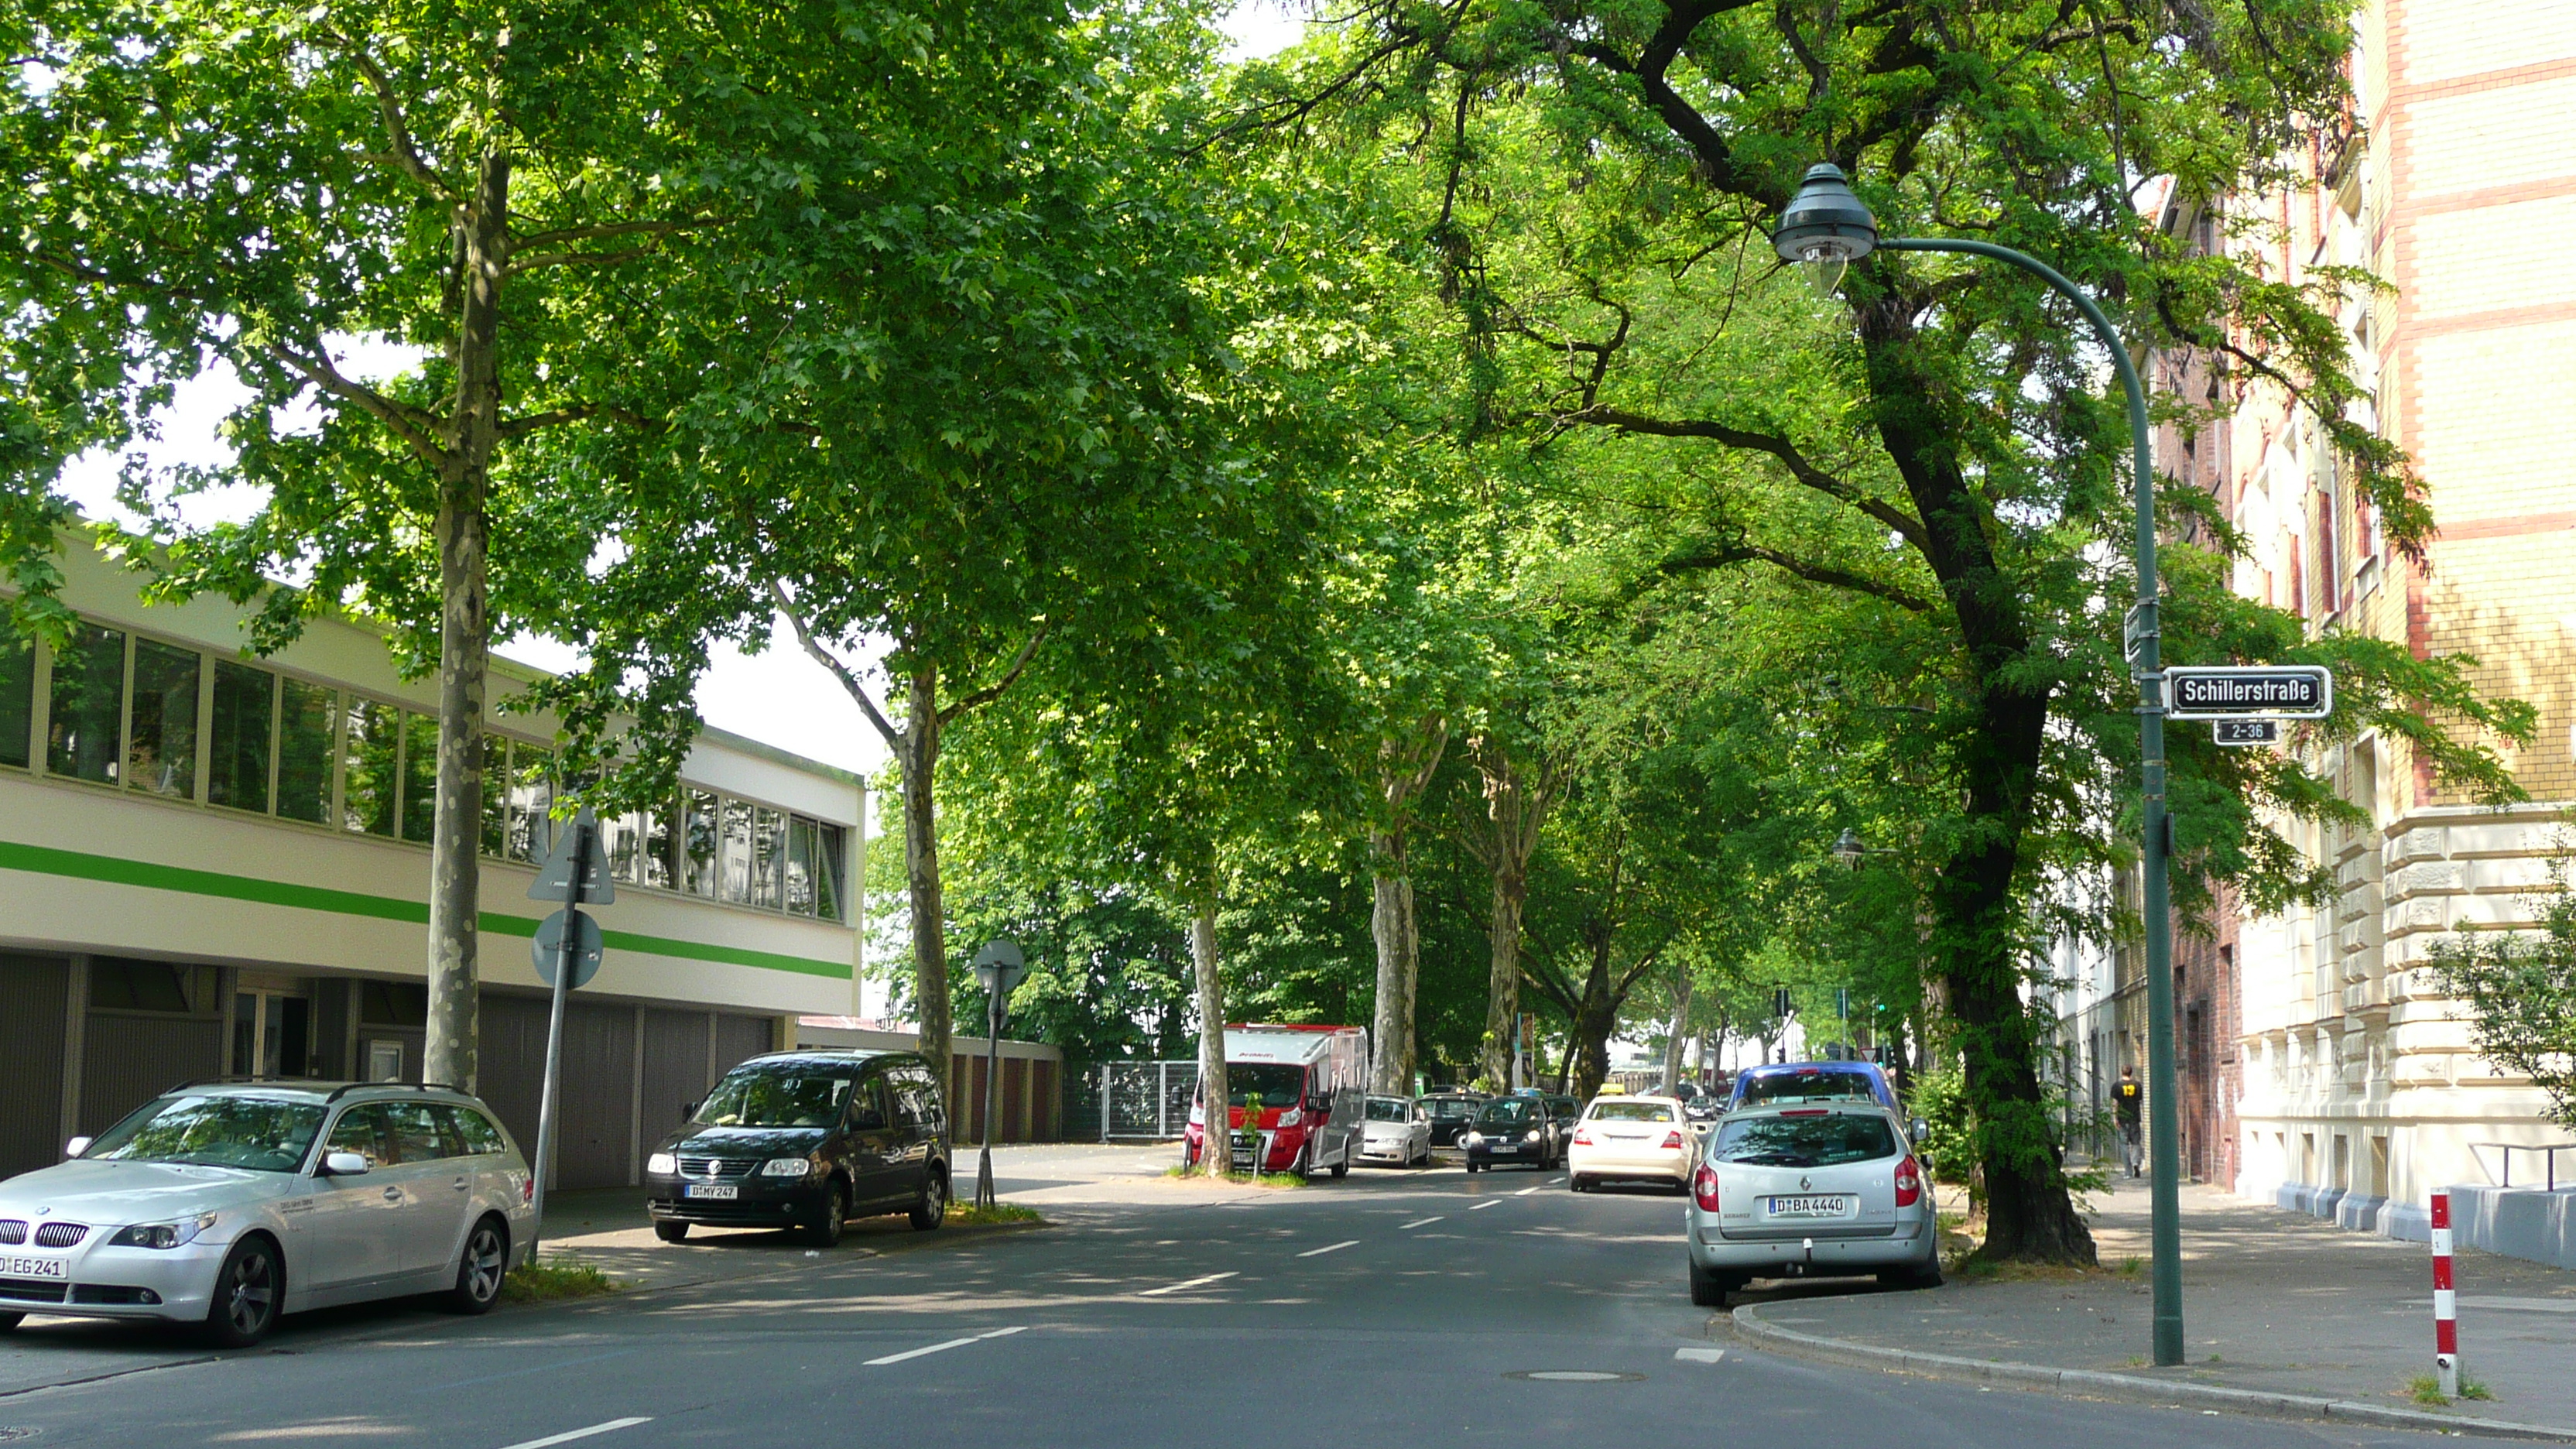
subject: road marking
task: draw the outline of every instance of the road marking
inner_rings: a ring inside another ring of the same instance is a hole
[[[524,1441],[510,1446],[505,1449],[542,1449],[629,1427],[651,1422],[650,1416],[620,1418],[546,1437]]]
[[[1136,1296],[1161,1296],[1239,1276],[1237,1270],[1204,1276],[1143,1291]]]
[[[1472,1205],[1468,1210],[1472,1211],[1481,1210],[1495,1206],[1500,1205],[1499,1199],[1492,1199]]]
[[[864,1361],[864,1366],[880,1366],[893,1364],[1025,1331],[1026,1325],[1005,1328],[947,1341],[916,1349]]]
[[[1676,1361],[1714,1364],[1723,1361],[1726,1351],[1721,1348],[1685,1346],[1676,1350],[1674,1357]]]
[[[1299,1253],[1294,1256],[1302,1258],[1318,1256],[1352,1246],[1356,1245],[1362,1240],[1347,1240]]]
[[[1538,1186],[1534,1186],[1522,1189],[1512,1194],[1515,1196],[1527,1196],[1539,1190]]]
[[[1444,1215],[1434,1215],[1400,1225],[1400,1230],[1408,1230],[1436,1222],[1444,1220]]]

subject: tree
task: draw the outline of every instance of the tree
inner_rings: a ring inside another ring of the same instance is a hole
[[[573,501],[508,468],[514,451],[541,432],[631,418],[623,322],[650,297],[669,242],[722,221],[709,207],[693,137],[730,93],[769,8],[602,10],[396,3],[311,6],[216,0],[142,6],[97,2],[49,6],[15,21],[0,147],[15,183],[0,199],[0,226],[13,240],[0,272],[10,373],[56,383],[67,366],[92,393],[81,442],[123,441],[177,381],[228,366],[251,391],[227,423],[233,466],[158,480],[171,494],[229,481],[265,489],[266,506],[246,525],[192,531],[165,513],[126,548],[154,576],[147,595],[172,600],[209,590],[264,603],[252,643],[274,649],[316,610],[356,604],[395,624],[398,661],[437,672],[440,705],[428,942],[430,1080],[475,1081],[478,849],[486,654],[494,632],[545,618],[556,580],[577,580],[597,527]],[[380,338],[418,351],[419,365],[384,383],[352,377],[341,362],[354,338]],[[10,542],[27,581],[26,540],[46,542],[23,502],[12,504]],[[309,429],[280,426],[298,406],[320,414]],[[133,477],[132,501],[150,507],[149,478]],[[304,587],[271,589],[278,575],[302,575]]]

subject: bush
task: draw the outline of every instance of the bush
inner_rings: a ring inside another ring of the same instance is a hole
[[[1963,1074],[1954,1068],[1916,1073],[1908,1106],[1912,1115],[1923,1119],[1928,1129],[1915,1146],[1927,1156],[1935,1181],[1973,1187],[1978,1155]]]
[[[529,1303],[581,1298],[618,1292],[620,1286],[592,1264],[560,1257],[535,1260],[510,1272],[504,1279],[501,1295],[504,1301]]]

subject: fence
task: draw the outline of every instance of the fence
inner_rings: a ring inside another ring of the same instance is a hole
[[[1197,1085],[1199,1067],[1195,1060],[1177,1061],[1134,1061],[1102,1063],[1087,1075],[1096,1098],[1097,1140],[1174,1140],[1183,1135]]]

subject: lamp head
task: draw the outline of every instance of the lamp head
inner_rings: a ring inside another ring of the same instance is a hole
[[[1785,261],[1797,265],[1820,296],[1831,296],[1850,262],[1866,257],[1877,245],[1878,229],[1873,215],[1852,191],[1840,167],[1822,162],[1808,169],[1799,189],[1788,204],[1772,237],[1776,253]]]
[[[1866,850],[1855,830],[1845,828],[1831,846],[1831,853],[1848,867],[1857,868]]]

